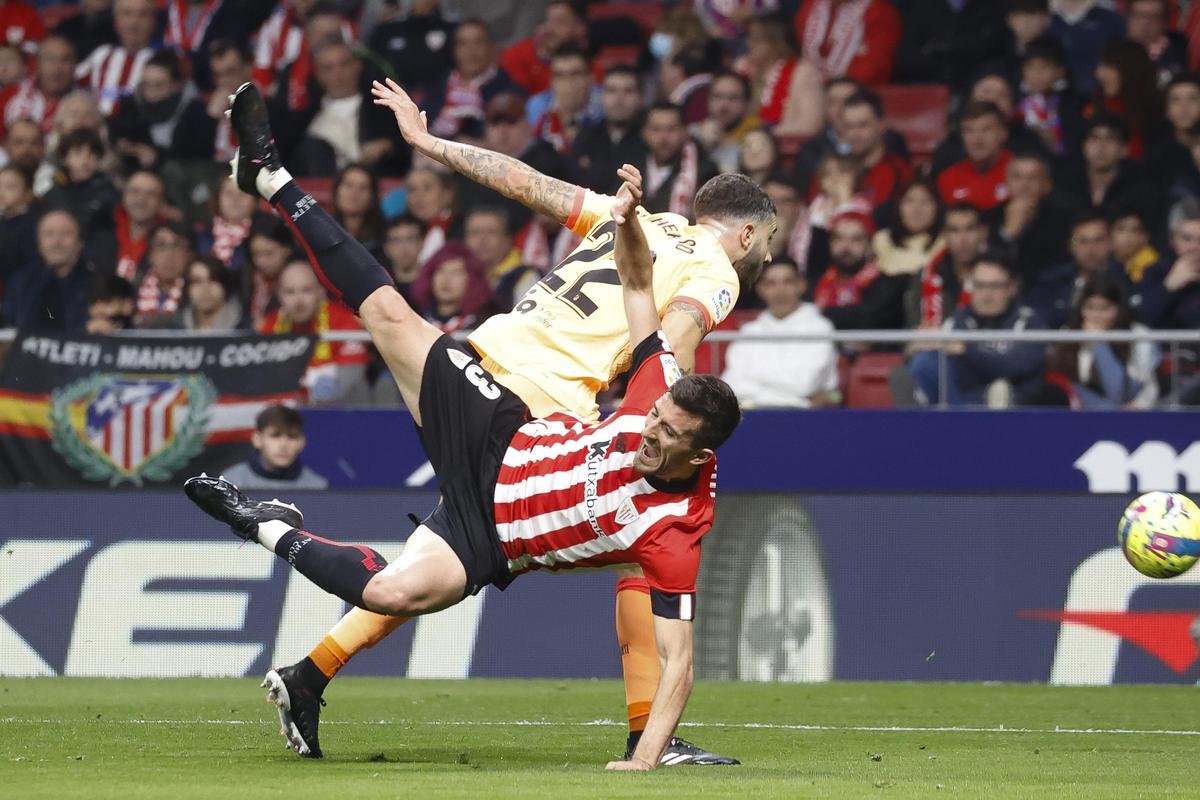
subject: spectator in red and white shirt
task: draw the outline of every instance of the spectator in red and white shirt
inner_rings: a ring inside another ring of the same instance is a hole
[[[870,243],[876,227],[870,216],[849,210],[834,217],[830,227],[830,244],[831,264],[814,289],[814,302],[837,329],[888,329],[903,327],[903,296],[909,282],[906,277],[884,275],[874,258]]]
[[[902,25],[899,14],[888,0],[807,0],[794,19],[796,36],[805,58],[813,62],[824,79],[847,76],[869,86],[890,83],[897,48],[901,37]]]
[[[121,201],[114,211],[114,240],[105,252],[96,255],[97,265],[132,283],[144,268],[150,234],[164,219],[165,203],[163,180],[157,173],[149,170],[138,170],[127,179],[121,195]]]
[[[300,56],[305,38],[304,28],[309,14],[317,4],[317,0],[281,0],[257,33],[253,69],[255,82],[270,93],[280,72]]]
[[[898,190],[911,180],[913,173],[911,165],[904,159],[887,149],[884,136],[887,130],[882,102],[876,94],[865,89],[851,96],[845,101],[842,111],[842,133],[850,155],[861,163],[864,171],[860,190],[876,211],[893,201]]]
[[[116,0],[114,7],[114,24],[118,40],[117,44],[101,45],[84,61],[77,66],[76,78],[98,97],[102,114],[106,117],[110,117],[123,97],[133,92],[140,80],[142,69],[155,52],[152,43],[157,27],[157,10],[153,0]]]
[[[45,134],[52,130],[55,111],[61,98],[73,88],[76,60],[74,47],[68,40],[56,34],[51,34],[42,41],[35,63],[34,74],[0,93],[0,135],[16,119],[30,119],[39,124]]]
[[[969,203],[984,211],[994,208],[1009,198],[1005,183],[1006,173],[1011,154],[1006,147],[1009,133],[1007,123],[998,107],[991,103],[977,101],[968,104],[961,115],[960,130],[966,158],[950,166],[937,177],[937,184],[943,200],[947,206],[962,202]]]
[[[500,60],[500,65],[514,82],[528,95],[533,95],[549,89],[551,76],[550,57],[562,47],[570,44],[585,50],[587,43],[587,27],[582,4],[568,0],[555,0],[546,6],[544,18],[533,35],[517,42],[506,49]]]
[[[28,56],[37,52],[38,44],[45,35],[45,28],[36,9],[25,0],[0,0],[0,30],[8,43],[19,46]]]
[[[207,51],[210,43],[222,39],[240,41],[246,39],[251,32],[248,28],[249,18],[246,12],[236,0],[167,0],[166,25],[163,34],[163,45],[174,50],[191,64],[191,78],[202,91],[211,90],[214,79],[208,69]]]
[[[822,127],[823,95],[821,74],[809,59],[797,56],[789,41],[787,21],[777,13],[752,19],[748,24],[747,53],[739,71],[753,79],[759,120],[779,135],[812,136]]]
[[[279,309],[269,315],[259,329],[260,333],[286,333],[319,334],[331,331],[361,331],[361,325],[348,307],[327,298],[310,264],[302,259],[289,262],[280,275],[277,287]],[[335,404],[350,393],[359,390],[365,379],[367,348],[362,342],[332,342],[320,341],[316,346],[301,382],[308,404]]]

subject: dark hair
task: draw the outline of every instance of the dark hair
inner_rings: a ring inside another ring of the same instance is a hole
[[[1150,138],[1156,130],[1163,115],[1162,102],[1157,83],[1158,69],[1141,44],[1124,39],[1113,39],[1103,46],[1099,55],[1099,63],[1116,69],[1120,77],[1119,99],[1121,106],[1120,114],[1129,126],[1130,131]],[[1093,98],[1092,107],[1097,110],[1104,109],[1106,104],[1102,89],[1098,84]]]
[[[1138,202],[1133,199],[1127,198],[1118,202],[1110,212],[1108,219],[1110,226],[1115,225],[1118,221],[1132,217],[1138,220],[1145,233],[1149,236],[1152,226],[1147,215]]]
[[[489,42],[494,41],[492,34],[486,22],[478,17],[472,17],[462,20],[457,24],[455,32],[463,29],[467,27],[478,27],[484,32]]]
[[[1083,210],[1078,213],[1072,218],[1070,230],[1072,233],[1077,229],[1085,225],[1098,222],[1104,224],[1107,230],[1110,224],[1107,217],[1103,214],[1097,211],[1091,210]]]
[[[860,89],[848,97],[845,101],[843,108],[848,108],[852,106],[864,105],[869,107],[878,119],[882,119],[885,114],[883,103],[879,95],[868,89]]]
[[[359,238],[363,240],[378,240],[381,236],[385,226],[380,204],[379,182],[376,173],[361,163],[353,163],[347,165],[337,172],[332,183],[330,198],[333,218],[341,225],[344,221],[341,210],[337,205],[338,190],[349,174],[356,171],[364,174],[368,178],[371,201],[367,208]]]
[[[720,68],[722,56],[722,47],[718,41],[710,39],[700,43],[696,43],[683,47],[670,58],[670,62],[681,69],[686,77],[692,77],[698,75],[714,72]]]
[[[734,173],[724,173],[716,176],[707,181],[695,195],[693,210],[696,218],[708,217],[721,218],[733,221],[744,221],[765,222],[777,214],[774,203],[761,186],[745,175]]]
[[[68,133],[62,137],[58,145],[56,153],[57,157],[60,162],[64,161],[68,153],[77,149],[88,149],[98,158],[103,158],[105,151],[104,143],[100,135],[96,130],[89,128],[79,128]]]
[[[409,212],[405,212],[389,220],[386,224],[384,230],[385,234],[393,229],[401,227],[417,227],[421,236],[424,237],[427,231],[427,225]]]
[[[267,407],[258,414],[255,424],[257,431],[262,432],[272,427],[288,433],[304,433],[304,420],[302,415],[293,408],[281,405],[273,405]]]
[[[277,216],[265,214],[259,214],[252,220],[250,230],[247,236],[247,241],[256,236],[260,236],[292,249],[294,248],[291,232],[284,221]]]
[[[1113,330],[1130,330],[1134,320],[1126,288],[1117,276],[1107,271],[1101,271],[1086,278],[1069,315],[1065,327],[1070,330],[1082,330],[1083,306],[1089,297],[1099,296],[1104,298],[1118,306],[1118,313]],[[1061,370],[1074,380],[1078,379],[1078,355],[1080,347],[1079,343],[1070,343],[1061,347],[1059,357],[1055,359],[1059,364]],[[1123,363],[1128,362],[1132,349],[1130,343],[1112,343],[1113,354]]]
[[[1129,138],[1129,127],[1121,117],[1106,111],[1102,111],[1095,114],[1085,122],[1085,138],[1098,128],[1106,128],[1116,133],[1123,142],[1127,142]]]
[[[748,78],[740,73],[730,70],[722,70],[713,76],[710,86],[714,84],[719,80],[733,80],[737,82],[745,98],[750,99],[753,93],[752,86]]]
[[[145,67],[157,66],[165,69],[173,82],[182,83],[184,79],[183,66],[179,56],[174,49],[164,48],[156,53],[147,60]]]
[[[115,275],[98,276],[89,287],[88,300],[88,305],[111,300],[132,300],[136,297],[133,285],[127,280],[114,274]]]
[[[1008,124],[1003,113],[997,105],[991,102],[987,101],[974,100],[969,102],[964,106],[959,119],[961,123],[989,116],[994,117],[1002,127]]]
[[[71,49],[73,59],[78,60],[78,50],[74,42],[69,38],[56,30],[48,32],[39,44],[39,54],[44,46],[44,45],[54,40],[67,44]]]
[[[223,287],[227,297],[234,296],[237,292],[237,282],[234,274],[227,265],[214,255],[210,254],[193,258],[189,263],[184,273],[186,285],[190,288],[190,269],[194,264],[201,263],[208,271],[209,279],[215,281]]]
[[[1024,13],[1050,15],[1049,4],[1049,0],[1009,0],[1007,13],[1011,14],[1016,13]]]
[[[1016,148],[1011,152],[1010,165],[1012,161],[1035,161],[1039,163],[1045,171],[1049,178],[1053,179],[1053,165],[1049,157],[1043,150],[1032,147]]]
[[[628,64],[619,63],[611,66],[604,72],[603,80],[616,76],[628,76],[636,81],[640,81],[639,75],[636,69]]]
[[[930,246],[936,240],[942,229],[945,211],[944,206],[940,193],[932,180],[922,177],[917,177],[895,194],[896,199],[893,215],[892,224],[887,227],[893,243],[900,245],[908,238],[918,233],[906,229],[902,220],[900,210],[903,198],[909,192],[915,189],[923,190],[933,198],[935,209],[935,215],[929,232],[931,237]]]
[[[148,245],[158,233],[163,230],[168,231],[174,235],[183,239],[189,250],[194,252],[195,248],[195,242],[193,233],[182,222],[172,221],[161,222],[152,228],[147,237]]]
[[[1190,72],[1182,72],[1175,75],[1169,81],[1164,90],[1164,96],[1168,95],[1175,87],[1183,85],[1188,85],[1200,88],[1200,73]]]
[[[980,266],[985,264],[999,268],[1007,274],[1010,280],[1017,281],[1019,278],[1009,253],[997,247],[989,247],[973,259],[970,267],[972,271]]]
[[[207,47],[209,59],[220,57],[232,52],[237,54],[243,62],[249,63],[253,57],[249,43],[244,38],[216,38]]]
[[[480,214],[484,214],[494,216],[501,219],[506,234],[510,236],[514,234],[511,216],[507,210],[502,206],[493,204],[475,205],[463,216],[464,232],[464,237],[466,222],[470,217]]]
[[[970,213],[975,217],[977,225],[983,221],[983,212],[975,205],[965,202],[956,202],[945,209],[943,218],[953,213]]]
[[[27,192],[32,193],[33,180],[32,175],[14,164],[10,163],[0,168],[0,174],[8,172],[18,176],[22,182]]]
[[[715,450],[727,440],[741,421],[742,415],[736,395],[730,386],[717,376],[706,375],[687,375],[674,382],[669,391],[672,401],[685,412],[699,419],[700,424],[690,437],[695,448]]]
[[[829,78],[824,84],[824,89],[826,92],[834,86],[843,85],[848,85],[854,88],[855,92],[865,89],[864,84],[857,79],[844,75]]]
[[[660,100],[655,102],[647,109],[644,121],[648,121],[651,113],[658,111],[663,111],[675,114],[682,125],[687,125],[686,116],[683,107],[668,100]]]
[[[553,61],[558,59],[571,58],[576,58],[581,60],[590,67],[590,59],[586,52],[576,45],[571,43],[561,45],[551,56],[549,60]]]
[[[768,184],[775,184],[784,186],[797,193],[798,197],[804,195],[791,177],[785,170],[777,169],[769,173],[767,177],[760,183],[764,187]]]
[[[1066,51],[1058,37],[1048,34],[1044,34],[1029,42],[1021,59],[1022,65],[1033,59],[1045,61],[1064,69],[1068,66]]]
[[[562,5],[567,7],[573,15],[577,17],[580,21],[586,23],[587,19],[586,4],[583,0],[551,0],[546,6],[547,9],[552,6],[557,5]]]
[[[788,269],[793,272],[802,279],[807,278],[798,265],[792,258],[785,256],[772,259],[769,263],[765,264],[759,276],[760,281],[770,268],[781,267]]]

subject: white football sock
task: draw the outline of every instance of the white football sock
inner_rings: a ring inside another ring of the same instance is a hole
[[[282,520],[269,520],[258,525],[258,531],[257,540],[264,548],[275,554],[275,546],[283,536],[294,528]]]

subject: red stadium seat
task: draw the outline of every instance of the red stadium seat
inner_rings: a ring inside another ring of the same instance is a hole
[[[613,66],[622,65],[635,66],[640,50],[638,46],[616,45],[602,47],[593,58],[594,65],[598,65],[601,72],[605,72]]]
[[[889,383],[889,376],[893,369],[903,363],[904,359],[903,355],[898,353],[867,353],[858,357],[850,366],[849,375],[845,395],[845,403],[848,408],[893,408],[894,402]]]
[[[324,177],[306,176],[308,177],[296,177],[295,179],[298,185],[309,194],[320,204],[328,207],[332,198],[332,178]]]
[[[888,124],[904,137],[915,159],[919,161],[927,160],[939,143],[945,137],[947,128],[947,109],[949,101],[949,88],[943,85],[894,85],[879,87],[878,93],[883,103]]]

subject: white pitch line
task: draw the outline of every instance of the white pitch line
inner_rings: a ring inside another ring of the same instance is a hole
[[[986,727],[954,726],[886,726],[790,724],[782,723],[754,723],[681,722],[680,727],[758,730],[791,730],[805,732],[941,733],[1039,734],[1200,736],[1200,730],[1071,728],[1057,726],[1050,728],[1017,728],[1004,726]],[[359,721],[325,720],[321,725],[420,725],[438,727],[626,727],[625,721],[605,720],[574,722],[539,720],[493,721],[427,721],[393,720]],[[278,722],[274,719],[247,720],[231,719],[159,719],[97,720],[89,719],[80,721],[93,724],[178,725],[272,725]],[[18,723],[33,724],[61,724],[64,720],[11,717],[0,718],[0,724]]]

